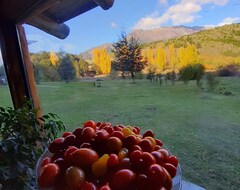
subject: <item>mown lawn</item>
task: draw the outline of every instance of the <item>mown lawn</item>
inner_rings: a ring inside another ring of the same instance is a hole
[[[44,112],[52,112],[58,114],[67,127],[70,131],[79,126],[86,120],[91,119],[98,121],[108,121],[114,124],[136,125],[140,126],[142,131],[149,129],[154,131],[156,136],[163,140],[168,148],[179,158],[183,173],[185,179],[211,190],[237,190],[240,186],[240,81],[240,77],[236,78],[220,78],[220,84],[214,92],[209,93],[203,90],[199,90],[193,81],[187,87],[179,82],[174,85],[168,84],[161,87],[157,84],[153,85],[146,80],[140,80],[134,85],[131,80],[104,80],[101,87],[94,87],[92,82],[76,82],[67,84],[58,82],[44,83],[38,86],[39,94]],[[6,106],[11,105],[10,101],[6,100],[7,91],[7,87],[0,87],[0,105]],[[229,91],[234,94],[229,96],[218,93],[221,92]]]

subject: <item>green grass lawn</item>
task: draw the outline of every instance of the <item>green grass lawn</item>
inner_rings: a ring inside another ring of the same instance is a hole
[[[169,84],[161,87],[157,84],[153,85],[146,80],[140,80],[134,85],[131,80],[106,80],[102,82],[102,87],[94,87],[91,82],[76,82],[67,84],[58,82],[44,83],[38,86],[39,94],[44,113],[51,112],[56,113],[67,126],[67,130],[72,131],[75,127],[80,126],[85,120],[92,119],[98,121],[108,121],[114,124],[136,125],[140,126],[142,131],[149,129],[154,131],[156,136],[163,140],[166,145],[179,159],[185,179],[204,187],[209,190],[237,190],[240,186],[240,81],[240,77],[236,78],[220,78],[220,84],[215,91],[210,93],[199,90],[193,81],[186,87],[180,82],[173,85]],[[0,87],[0,98],[1,106],[11,106],[10,100],[6,100],[7,92],[7,87]],[[228,96],[219,93],[219,91],[231,91],[234,95]]]

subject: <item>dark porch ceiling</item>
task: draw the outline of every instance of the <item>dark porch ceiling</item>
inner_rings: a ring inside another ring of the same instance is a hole
[[[44,31],[61,39],[63,39],[67,37],[70,31],[69,27],[64,23],[64,22],[84,13],[98,6],[99,6],[105,10],[109,9],[113,4],[114,0],[0,0],[0,16],[6,20],[10,20],[21,24],[26,23],[30,25],[34,26]]]

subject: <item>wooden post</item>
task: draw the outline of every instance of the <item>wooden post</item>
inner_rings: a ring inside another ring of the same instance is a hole
[[[23,26],[19,25],[17,27],[18,30],[21,47],[23,60],[25,68],[28,81],[30,94],[32,99],[34,108],[37,108],[38,112],[38,116],[41,116],[42,114],[41,108],[37,91],[34,75],[34,70],[33,65],[30,59],[29,51],[26,36],[25,31]]]
[[[15,109],[22,107],[24,103],[26,98],[31,98],[31,97],[28,86],[28,80],[27,80],[23,61],[21,53],[21,49],[19,44],[19,40],[16,26],[14,22],[1,18],[0,21],[0,44],[2,55],[3,60],[6,73],[10,91],[13,103]]]
[[[14,22],[2,19],[1,18],[0,27],[0,41],[2,56],[7,77],[10,91],[13,103],[15,109],[22,107],[24,104],[26,99],[32,99],[32,107],[38,108],[38,117],[42,114],[38,96],[34,78],[34,73],[33,66],[30,60],[30,56],[29,54],[27,42],[24,29],[22,26],[17,26]]]

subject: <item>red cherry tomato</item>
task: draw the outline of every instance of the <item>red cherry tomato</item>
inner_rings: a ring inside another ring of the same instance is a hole
[[[81,190],[97,190],[97,188],[93,183],[86,181],[85,181],[81,187]]]
[[[157,164],[154,164],[149,167],[147,176],[149,180],[151,185],[155,188],[159,188],[162,187],[165,181],[166,177],[164,170],[161,166]]]
[[[155,139],[157,145],[158,145],[162,147],[163,146],[163,142],[159,139]]]
[[[144,174],[138,174],[136,177],[136,185],[138,190],[145,190],[149,189],[148,179],[146,175]]]
[[[59,152],[59,151],[64,149],[64,142],[65,138],[61,137],[59,138],[58,138],[52,141],[49,146],[48,150],[52,153],[54,153]]]
[[[108,159],[107,162],[107,166],[109,169],[113,169],[117,167],[119,164],[119,159],[117,155],[115,154],[110,154]]]
[[[114,175],[112,179],[110,180],[109,185],[113,190],[127,190],[134,189],[134,184],[136,176],[136,174],[132,171],[128,169],[124,169],[117,171]]]
[[[176,156],[170,156],[167,160],[167,162],[171,164],[176,167],[178,166],[178,160]]]
[[[142,167],[141,167],[144,172],[146,172],[151,165],[156,164],[156,160],[155,160],[154,156],[147,152],[143,152],[142,157],[142,161],[143,159],[142,163]]]
[[[130,153],[130,160],[133,164],[138,163],[139,160],[142,159],[143,152],[140,150],[134,150],[134,151]]]
[[[171,190],[172,188],[172,178],[168,172],[164,167],[162,167],[166,176],[165,183],[164,181],[164,186],[167,190]]]
[[[41,187],[46,188],[48,188],[53,187],[56,182],[58,177],[60,173],[60,169],[58,165],[54,163],[50,163],[46,165],[40,170],[40,173],[38,177],[38,183]]]
[[[76,128],[73,132],[74,135],[78,138],[81,136],[83,128]]]
[[[75,145],[76,140],[76,136],[72,134],[70,136],[69,134],[66,138],[65,136],[64,145],[64,147],[67,148],[68,146],[72,146]]]
[[[70,161],[71,157],[71,155],[74,151],[78,150],[78,148],[74,146],[72,146],[68,147],[69,148],[65,151],[64,156],[63,158],[65,159],[63,160]]]
[[[107,141],[107,149],[108,147],[109,151],[114,152],[118,152],[122,147],[122,141],[117,137],[110,137]]]
[[[99,188],[99,190],[111,190],[111,189],[108,184],[105,185]]]
[[[135,127],[134,125],[133,130],[134,133],[139,135],[140,133],[140,128],[136,126]]]
[[[96,127],[96,123],[92,120],[89,120],[83,123],[85,124],[83,124],[84,128],[86,127],[90,127],[94,129],[96,132],[97,125]]]
[[[154,134],[152,130],[146,130],[148,131],[144,132],[142,136],[143,136],[144,139],[146,137],[149,136],[151,137],[154,138]]]
[[[156,150],[164,155],[164,162],[168,162],[167,161],[170,155],[168,151],[167,150],[162,148],[163,149],[158,150]]]
[[[71,154],[71,163],[75,166],[77,166],[81,168],[87,168],[91,167],[93,163],[99,159],[98,153],[93,150],[86,148],[82,148],[80,149],[79,149],[75,151]]]
[[[151,142],[147,139],[142,139],[138,145],[140,146],[143,152],[152,152],[153,151],[153,147]]]
[[[65,180],[68,186],[74,188],[80,188],[83,184],[85,181],[85,175],[84,171],[80,168],[75,166],[71,166],[66,170],[65,175]]]
[[[81,141],[84,142],[89,142],[95,137],[96,133],[94,129],[90,127],[85,127],[82,131],[81,137]]]
[[[114,131],[122,131],[122,127],[118,126],[113,126]]]
[[[136,137],[134,135],[130,135],[128,136],[122,140],[123,144],[123,148],[124,147],[130,150],[133,146],[137,144]]]
[[[165,158],[163,154],[163,153],[156,151],[154,151],[150,153],[154,156],[154,157],[156,161],[156,163],[160,165],[164,164],[164,160]]]
[[[119,169],[117,170],[126,169],[132,169],[132,163],[131,163],[129,158],[127,157],[125,158],[124,158],[121,160],[120,160],[119,164],[117,168]]]
[[[113,137],[117,137],[122,140],[125,138],[122,132],[120,131],[116,131],[116,130],[110,135]]]
[[[72,132],[64,132],[62,135],[63,138],[68,137],[66,136],[72,135]]]
[[[164,164],[163,165],[163,166],[168,172],[172,178],[174,178],[176,174],[177,170],[177,168],[171,164],[170,163],[166,163]]]
[[[42,160],[41,167],[43,167],[49,163],[51,162],[51,158],[47,157],[46,157]]]

